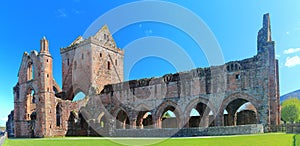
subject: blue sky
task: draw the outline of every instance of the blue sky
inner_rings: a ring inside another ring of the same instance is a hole
[[[54,76],[61,86],[61,65],[60,48],[68,46],[77,36],[83,35],[87,28],[100,16],[106,12],[116,7],[129,2],[124,0],[120,1],[107,1],[102,0],[88,1],[79,0],[51,1],[50,0],[40,1],[29,0],[25,1],[0,1],[0,47],[1,51],[0,56],[1,67],[0,74],[0,98],[1,102],[0,111],[0,126],[3,126],[7,116],[13,108],[13,95],[12,88],[17,82],[17,74],[23,52],[34,50],[39,50],[39,40],[45,35],[50,43],[50,50],[54,60]],[[262,1],[258,0],[250,1],[229,0],[225,1],[212,0],[208,1],[188,0],[183,2],[178,0],[172,0],[170,1],[188,9],[202,19],[214,34],[222,50],[225,61],[239,60],[256,55],[256,39],[257,33],[262,24],[262,17],[264,13],[270,13],[272,29],[272,38],[276,44],[276,53],[279,60],[280,76],[280,91],[281,95],[295,90],[300,89],[299,77],[300,71],[300,1],[294,0],[279,1],[275,2],[270,0]],[[118,47],[122,48],[139,38],[153,36],[157,36],[169,39],[181,46],[192,59],[196,67],[207,67],[208,64],[204,54],[194,41],[185,33],[171,26],[153,22],[143,22],[130,25],[115,33],[114,37]],[[160,76],[164,74],[177,71],[172,64],[165,60],[155,57],[150,57],[142,60],[135,64],[131,70],[129,75],[129,79],[141,78],[155,76]],[[117,23],[119,18],[116,18],[115,22]]]

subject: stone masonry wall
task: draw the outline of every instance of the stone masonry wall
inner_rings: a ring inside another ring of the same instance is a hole
[[[235,135],[252,134],[256,134],[263,133],[263,125],[259,124],[255,124],[253,125],[232,126],[218,127],[210,127],[206,128],[202,127],[198,128],[192,128],[174,129],[170,128],[166,129],[137,129],[119,130],[115,130],[114,134],[111,136],[116,137],[182,137],[203,136],[210,136],[231,135]]]

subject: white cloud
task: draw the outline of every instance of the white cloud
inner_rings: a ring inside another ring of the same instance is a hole
[[[66,10],[64,9],[57,9],[57,11],[56,12],[58,17],[67,17]]]
[[[287,57],[286,59],[285,66],[290,67],[288,68],[293,67],[297,65],[300,65],[300,57],[299,56],[296,56],[292,57]]]
[[[285,49],[283,53],[286,54],[292,54],[300,51],[300,48],[290,48],[286,50]]]
[[[75,14],[83,14],[85,12],[80,10],[74,9],[72,9],[72,12]]]

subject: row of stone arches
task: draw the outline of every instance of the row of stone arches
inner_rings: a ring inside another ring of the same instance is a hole
[[[258,105],[256,100],[248,95],[239,93],[237,94],[233,94],[227,97],[223,102],[221,106],[219,111],[214,107],[212,103],[203,98],[198,98],[192,101],[187,105],[182,112],[179,107],[175,102],[171,101],[166,101],[160,105],[157,109],[149,110],[145,107],[141,108],[137,111],[127,110],[123,108],[119,108],[111,113],[115,119],[116,129],[136,129],[159,128],[171,128],[194,127],[224,126],[232,126],[239,125],[254,124],[258,123],[259,119],[257,109]]]
[[[129,109],[125,107],[118,107],[112,108],[109,112],[107,109],[97,110],[97,113],[90,113],[91,115],[84,118],[84,112],[80,111],[76,114],[71,111],[68,123],[68,135],[75,135],[82,132],[83,129],[89,129],[91,128],[97,131],[105,131],[111,128],[120,129],[139,129],[174,128],[204,127],[215,126],[228,126],[252,124],[260,123],[257,109],[258,107],[258,102],[247,94],[237,93],[226,97],[220,106],[218,111],[214,106],[212,102],[211,104],[207,99],[201,98],[196,98],[184,107],[180,107],[176,102],[170,100],[166,100],[155,109],[151,109],[144,104],[140,104],[135,110]],[[86,119],[86,118],[94,117],[91,119]]]

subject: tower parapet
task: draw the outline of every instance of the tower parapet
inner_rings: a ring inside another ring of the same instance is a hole
[[[270,18],[269,13],[265,14],[264,13],[263,20],[263,27],[259,30],[257,38],[257,52],[260,53],[265,51],[267,46],[271,44],[272,45],[274,45],[274,42],[272,40],[271,33],[271,29]]]
[[[49,51],[49,43],[45,36],[40,40],[40,53],[46,54],[50,54]]]

